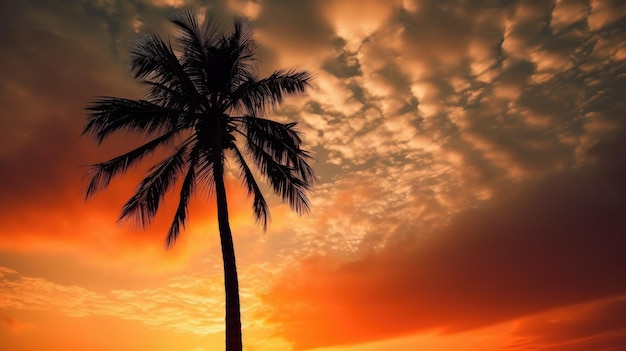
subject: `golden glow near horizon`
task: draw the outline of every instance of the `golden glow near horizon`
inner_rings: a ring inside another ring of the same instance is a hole
[[[250,17],[260,49],[261,75],[286,66],[309,70],[316,77],[308,95],[288,100],[272,117],[280,121],[297,120],[306,145],[315,153],[318,182],[311,197],[312,214],[301,218],[271,197],[272,222],[266,234],[254,224],[249,201],[236,178],[228,179],[229,207],[240,276],[245,351],[384,351],[392,349],[442,351],[514,350],[567,351],[619,350],[626,342],[624,318],[626,307],[626,255],[625,157],[626,4],[600,0],[516,1],[503,5],[498,1],[352,0],[232,0],[192,1],[144,0],[132,4],[119,0],[61,3],[41,0],[1,3],[2,20],[0,66],[0,286],[0,350],[157,350],[207,351],[223,349],[223,287],[221,259],[213,199],[197,196],[190,211],[190,224],[172,250],[164,250],[163,241],[174,208],[169,202],[150,228],[141,232],[115,223],[120,208],[144,169],[137,169],[87,204],[81,197],[83,166],[126,150],[135,140],[121,137],[99,147],[81,135],[85,102],[99,95],[139,98],[142,92],[127,72],[125,49],[144,30],[167,33],[167,17],[176,7],[201,6],[228,23],[236,12]]]

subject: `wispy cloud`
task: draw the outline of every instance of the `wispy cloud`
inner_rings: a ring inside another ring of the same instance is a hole
[[[223,331],[223,289],[220,279],[216,277],[183,276],[170,280],[165,286],[151,289],[125,290],[111,290],[104,293],[92,291],[81,287],[58,284],[43,278],[26,277],[13,270],[2,266],[0,278],[0,309],[27,310],[37,310],[44,311],[57,310],[69,316],[79,317],[90,316],[112,316],[127,320],[136,320],[151,326],[167,328],[182,333],[189,333],[202,335]]]

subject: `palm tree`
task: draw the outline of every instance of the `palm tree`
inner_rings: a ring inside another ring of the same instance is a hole
[[[244,186],[253,199],[252,206],[256,221],[266,230],[270,216],[269,207],[254,176],[260,174],[275,192],[299,214],[307,213],[310,205],[306,194],[315,180],[314,172],[307,162],[312,156],[302,148],[296,123],[280,123],[263,117],[282,102],[285,97],[303,93],[310,83],[311,75],[306,71],[280,70],[262,79],[257,78],[256,47],[246,21],[235,17],[233,30],[225,33],[215,19],[199,16],[195,11],[184,11],[174,16],[171,21],[177,28],[173,44],[155,34],[147,34],[131,48],[131,69],[135,78],[147,88],[145,99],[135,100],[116,97],[100,97],[89,103],[84,133],[93,136],[98,143],[121,131],[143,134],[149,141],[133,150],[105,162],[89,165],[86,199],[107,187],[112,179],[139,163],[147,156],[173,150],[171,154],[150,168],[133,195],[124,205],[119,220],[130,220],[143,227],[149,225],[168,191],[180,180],[179,202],[165,241],[168,248],[172,246],[188,220],[188,203],[197,189],[204,189],[215,195],[223,260],[226,302],[226,351],[241,351],[242,346],[238,281],[232,236],[228,216],[226,189],[224,183],[226,158],[234,159]],[[258,172],[253,174],[251,162]]]

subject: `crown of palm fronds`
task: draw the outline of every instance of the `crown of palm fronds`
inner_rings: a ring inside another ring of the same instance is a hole
[[[91,165],[88,174],[89,180],[85,191],[87,199],[108,186],[112,179],[139,163],[147,156],[165,147],[174,148],[174,152],[152,167],[122,209],[120,220],[131,219],[143,227],[151,222],[167,193],[177,181],[182,181],[177,209],[166,239],[167,247],[172,246],[187,221],[189,200],[198,187],[212,189],[214,182],[213,166],[221,165],[226,156],[233,157],[238,166],[244,187],[253,198],[253,210],[257,221],[266,230],[270,217],[269,208],[252,171],[250,163],[281,198],[300,214],[308,212],[309,204],[306,194],[315,180],[314,172],[308,164],[311,154],[301,148],[302,143],[295,123],[281,123],[264,118],[266,114],[278,106],[285,97],[301,93],[309,86],[311,76],[307,71],[280,70],[260,80],[257,76],[256,46],[252,37],[252,32],[243,18],[235,18],[233,30],[224,34],[218,21],[209,17],[199,22],[198,14],[192,11],[184,11],[171,20],[177,29],[173,44],[153,34],[146,35],[131,48],[131,67],[135,78],[148,89],[144,100],[132,100],[115,97],[99,97],[88,105],[87,123],[82,133],[91,135],[100,143],[117,132],[128,131],[148,136],[149,141],[133,150],[108,161]]]

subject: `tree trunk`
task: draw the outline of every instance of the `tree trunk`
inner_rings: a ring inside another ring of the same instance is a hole
[[[238,281],[233,241],[228,218],[227,200],[224,182],[224,173],[222,160],[217,160],[213,165],[215,188],[217,204],[219,229],[224,267],[225,296],[226,300],[226,314],[225,318],[226,330],[226,351],[242,351],[242,338],[240,312],[240,307]]]

